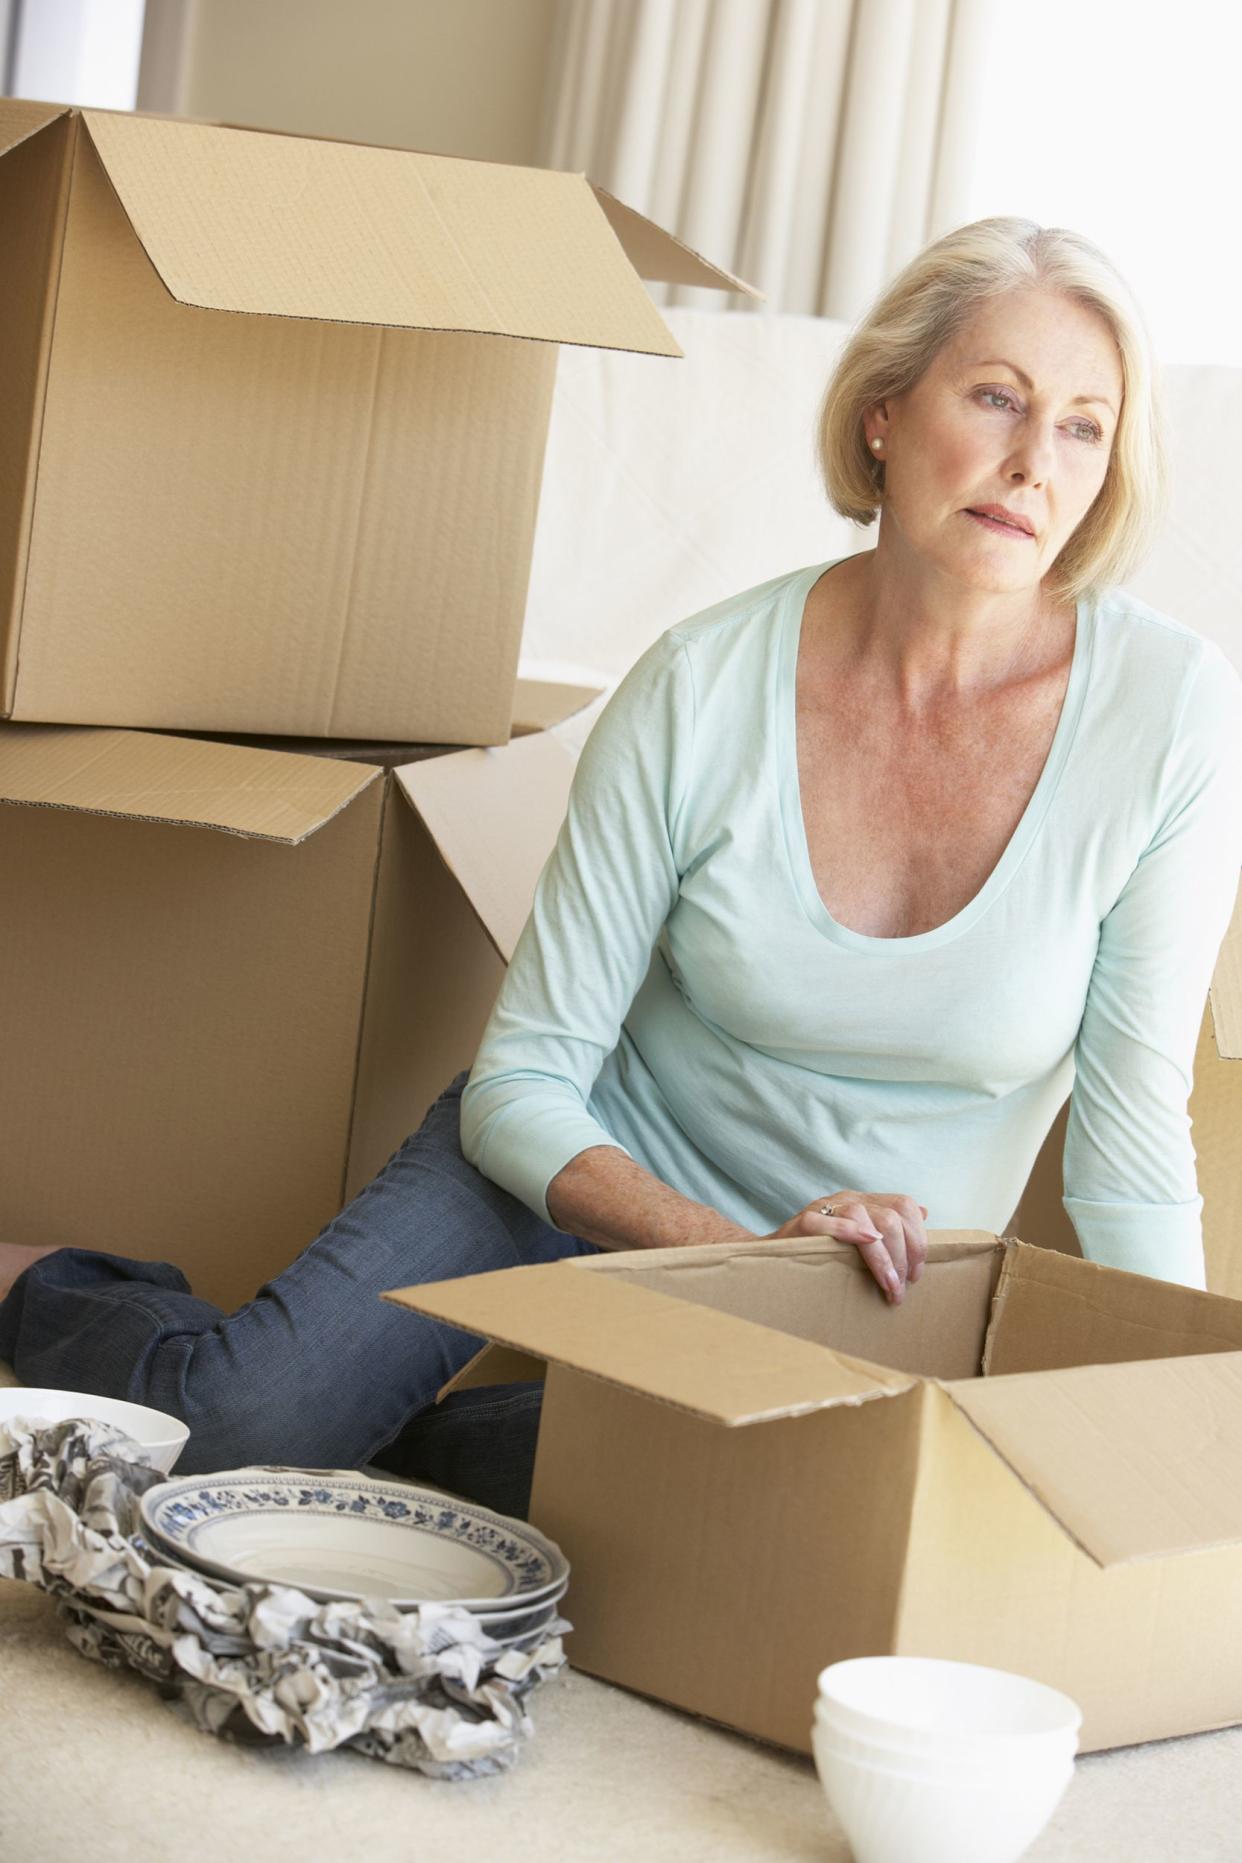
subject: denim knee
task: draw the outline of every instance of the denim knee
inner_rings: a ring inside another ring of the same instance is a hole
[[[410,1420],[394,1440],[372,1456],[373,1466],[428,1484],[518,1518],[527,1518],[540,1420],[543,1384],[536,1381],[457,1391]]]

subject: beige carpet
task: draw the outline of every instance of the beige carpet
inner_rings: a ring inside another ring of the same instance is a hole
[[[460,1786],[431,1781],[352,1755],[236,1749],[198,1732],[138,1677],[105,1670],[77,1656],[64,1639],[50,1600],[30,1587],[0,1581],[0,1855],[6,1863],[82,1863],[85,1858],[164,1863],[195,1854],[219,1863],[420,1863],[423,1858],[504,1858],[506,1863],[574,1863],[590,1858],[716,1863],[770,1858],[845,1863],[849,1852],[828,1815],[810,1762],[773,1751],[576,1674],[552,1683],[532,1699],[537,1736],[511,1774]],[[1062,1859],[1108,1859],[1110,1863],[1223,1863],[1242,1854],[1242,1729],[1084,1758],[1053,1823],[1028,1854],[1033,1863]]]
[[[531,1698],[536,1736],[510,1774],[459,1786],[428,1780],[356,1755],[234,1748],[202,1733],[140,1677],[91,1664],[69,1646],[51,1600],[31,1586],[0,1580],[0,1859],[2,1863],[177,1862],[194,1853],[216,1863],[443,1863],[443,1858],[503,1858],[505,1863],[580,1863],[584,1859],[726,1863],[781,1859],[847,1863],[849,1850],[827,1810],[812,1764],[571,1672]],[[1028,1854],[1032,1863],[1072,1858],[1098,1863],[1235,1863],[1242,1854],[1242,1732],[1240,1728],[1083,1758],[1055,1819]],[[14,1380],[0,1363],[0,1385]]]

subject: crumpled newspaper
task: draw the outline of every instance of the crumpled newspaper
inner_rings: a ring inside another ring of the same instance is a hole
[[[316,1602],[296,1589],[252,1581],[236,1588],[160,1559],[142,1537],[138,1498],[167,1476],[143,1463],[141,1447],[109,1425],[79,1419],[39,1428],[9,1419],[0,1431],[0,1575],[32,1582],[56,1597],[71,1641],[81,1653],[113,1667],[128,1665],[155,1681],[166,1699],[183,1699],[201,1730],[252,1743],[279,1741],[321,1752],[341,1745],[434,1777],[461,1781],[510,1768],[534,1728],[523,1704],[534,1687],[565,1666],[561,1636],[572,1627],[555,1614],[538,1646],[522,1652],[496,1644],[472,1613],[450,1603],[398,1611],[384,1600]]]

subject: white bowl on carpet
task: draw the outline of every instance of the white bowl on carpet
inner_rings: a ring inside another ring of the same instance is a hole
[[[883,1764],[898,1753],[909,1759],[1033,1760],[1037,1755],[1060,1761],[1075,1754],[1082,1715],[1076,1703],[1063,1693],[1027,1676],[978,1664],[923,1657],[872,1657],[846,1660],[829,1666],[819,1676],[815,1710],[818,1721],[853,1739],[883,1748],[873,1756]]]
[[[1040,1756],[1026,1764],[1006,1760],[938,1768],[927,1761],[870,1763],[838,1749],[831,1732],[817,1719],[811,1733],[815,1762],[828,1804],[847,1836],[855,1863],[1017,1863],[1047,1824],[1073,1777],[1074,1761]]]
[[[142,1448],[145,1463],[167,1474],[174,1467],[190,1435],[188,1427],[170,1414],[126,1401],[72,1391],[17,1386],[0,1389],[0,1445],[8,1446],[5,1425],[12,1419],[23,1418],[32,1423],[49,1424],[77,1418],[95,1420],[119,1429]]]

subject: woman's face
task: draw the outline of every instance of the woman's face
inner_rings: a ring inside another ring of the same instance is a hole
[[[1003,594],[1037,586],[1089,509],[1103,484],[1121,405],[1122,373],[1115,341],[1101,316],[1075,300],[1043,287],[1032,287],[989,301],[948,341],[913,388],[870,411],[865,426],[867,441],[880,437],[885,468],[883,523],[897,529],[910,549],[974,589]],[[979,512],[985,507],[1001,507],[1030,530],[988,521]]]

